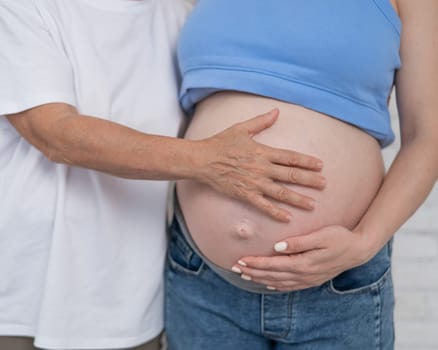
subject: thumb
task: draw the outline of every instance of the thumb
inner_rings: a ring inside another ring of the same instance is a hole
[[[274,251],[284,254],[297,254],[302,253],[307,251],[321,248],[319,241],[318,236],[314,234],[306,234],[308,235],[294,237],[278,242],[274,246]]]
[[[270,127],[274,124],[277,119],[279,115],[279,108],[275,108],[267,113],[258,116],[244,122],[240,123],[240,128],[248,133],[249,136],[251,137]]]

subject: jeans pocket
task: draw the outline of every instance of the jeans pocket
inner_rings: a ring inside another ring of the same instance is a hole
[[[173,271],[177,271],[192,275],[199,275],[202,271],[205,263],[201,257],[194,251],[185,238],[182,232],[180,225],[175,217],[169,229],[169,241],[167,258],[168,260],[169,266]]]
[[[328,282],[328,287],[330,292],[343,295],[347,294],[362,293],[381,288],[387,280],[391,278],[391,246],[392,242],[390,242],[382,248],[381,251],[368,262],[362,265],[346,271],[337,276]]]

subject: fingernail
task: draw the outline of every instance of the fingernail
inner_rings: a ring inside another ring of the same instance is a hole
[[[250,281],[252,280],[251,276],[243,274],[242,273],[241,277],[243,280]]]
[[[246,267],[247,265],[244,261],[240,260],[238,262],[239,265]]]
[[[233,272],[241,274],[239,273],[242,273],[241,269],[236,266],[233,266],[232,269]]]
[[[316,165],[317,165],[318,168],[322,169],[323,167],[323,162],[321,161],[317,161]]]
[[[326,184],[327,182],[325,178],[321,178],[320,181],[321,186],[326,186]]]
[[[287,242],[279,242],[274,245],[274,248],[276,252],[281,252],[286,250],[288,246]]]
[[[276,288],[272,286],[268,286],[266,287],[268,290],[272,290],[272,291],[276,290]]]
[[[315,207],[315,201],[308,201],[308,206],[310,209],[314,209]]]

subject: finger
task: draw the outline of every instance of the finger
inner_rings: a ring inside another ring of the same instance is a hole
[[[268,290],[286,291],[294,291],[306,289],[321,286],[330,279],[323,279],[304,281],[306,280],[300,281],[286,281],[272,282],[268,280],[258,279],[254,279],[253,282],[265,285]]]
[[[251,204],[274,219],[280,221],[287,223],[290,222],[291,214],[287,210],[280,208],[276,206],[268,200],[261,194],[256,195],[248,196],[244,199]]]
[[[282,272],[263,270],[259,270],[248,268],[243,267],[239,265],[235,265],[231,270],[239,274],[240,274],[242,279],[247,280],[261,279],[273,282],[289,281],[293,280],[298,281],[300,277],[298,275],[288,272]]]
[[[256,270],[260,270],[282,272],[296,273],[297,268],[294,266],[298,266],[298,264],[302,264],[302,260],[300,256],[296,256],[282,255],[283,256],[263,257],[245,257],[241,259],[236,263],[244,268],[248,268]]]
[[[271,176],[273,180],[305,186],[319,189],[323,189],[325,187],[326,181],[324,177],[314,172],[302,169],[297,167],[292,167],[278,166],[273,169]]]
[[[235,265],[231,270],[239,274],[243,280],[251,281],[259,283],[262,282],[265,284],[272,286],[284,286],[293,284],[294,285],[299,284],[307,286],[307,287],[319,285],[328,280],[332,274],[323,273],[323,274],[298,273],[284,272],[257,270],[243,267],[239,265]]]
[[[301,290],[318,286],[321,286],[326,280],[313,280],[306,281],[304,280],[300,281],[296,280],[280,281],[271,281],[267,279],[259,279],[255,278],[251,281],[253,282],[264,285],[266,286],[267,290],[288,291],[292,291]]]
[[[307,252],[313,250],[319,250],[325,248],[325,244],[322,243],[322,239],[315,232],[310,234],[299,236],[294,237],[275,243],[274,248],[275,251],[282,254],[297,254]]]
[[[263,194],[272,198],[280,202],[282,202],[298,208],[309,210],[313,210],[315,207],[315,202],[313,198],[300,194],[291,190],[286,187],[274,182],[270,181],[265,181],[263,187],[259,188],[259,189]]]
[[[269,149],[270,157],[271,161],[275,163],[290,166],[294,166],[312,170],[320,171],[323,167],[323,161],[313,156],[293,151],[275,148],[264,146]]]
[[[278,107],[266,113],[258,116],[243,122],[237,124],[238,128],[248,133],[248,135],[252,137],[257,134],[266,129],[272,126],[278,118],[279,112]]]

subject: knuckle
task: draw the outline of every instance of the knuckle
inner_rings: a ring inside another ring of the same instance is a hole
[[[253,195],[244,190],[241,186],[234,186],[233,193],[235,197],[242,199],[251,201],[253,199],[252,197]]]
[[[256,180],[263,181],[266,175],[266,171],[264,167],[256,164],[250,164],[251,168],[250,169],[252,178],[253,178],[255,182]],[[262,181],[259,185],[264,184]]]
[[[254,142],[255,145],[252,153],[256,158],[260,158],[265,156],[266,150],[265,152],[265,147],[262,145]]]
[[[290,167],[288,173],[288,180],[293,183],[297,183],[299,179],[298,172],[298,170],[294,167]]]
[[[279,199],[281,201],[287,201],[289,197],[289,192],[286,188],[282,187],[277,191],[277,199]]]
[[[300,158],[298,154],[298,153],[292,151],[291,153],[290,151],[289,161],[288,163],[290,166],[299,164]]]
[[[296,253],[301,252],[302,245],[299,240],[289,240],[288,243],[288,250]]]

